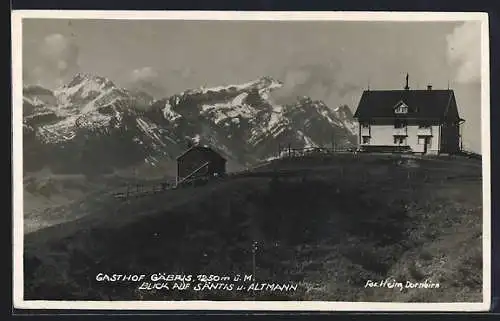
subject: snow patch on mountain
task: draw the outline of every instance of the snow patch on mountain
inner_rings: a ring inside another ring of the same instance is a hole
[[[279,124],[284,122],[285,120],[283,112],[284,112],[283,106],[278,105],[274,106],[270,114],[270,116],[269,121],[267,125],[268,130],[270,130]]]
[[[59,143],[73,139],[76,135],[76,132],[74,128],[74,119],[64,119],[59,122],[55,124],[50,124],[43,126],[37,127],[36,133],[36,137],[44,143],[48,144],[52,144]]]
[[[145,163],[154,167],[156,167],[158,163],[158,159],[156,157],[152,156],[147,156],[144,160]]]
[[[298,130],[297,132],[300,139],[302,139],[304,143],[304,148],[308,148],[317,147],[317,144],[313,142],[313,140],[309,137],[305,135],[302,131]]]
[[[342,126],[342,122],[337,119],[330,117],[330,113],[325,109],[320,109],[319,112],[323,117],[328,120],[329,123],[335,126]]]
[[[230,104],[234,106],[238,106],[243,104],[244,100],[247,98],[248,94],[249,93],[243,92],[245,93],[242,93],[233,99]]]
[[[224,121],[228,119],[233,119],[239,117],[243,118],[248,119],[255,117],[257,110],[248,105],[244,104],[234,104],[231,102],[227,104],[226,103],[206,104],[201,106],[202,115],[210,116],[217,125]]]
[[[40,99],[40,98],[36,96],[34,97],[23,97],[23,103],[27,103],[32,105],[33,107],[37,107],[44,106],[45,104],[45,102]]]
[[[252,89],[256,89],[263,92],[267,92],[283,86],[283,83],[270,77],[265,76],[258,79],[241,84],[220,86],[209,87],[203,86],[199,88],[193,89],[189,89],[181,93],[180,96],[190,95],[197,94],[207,94],[215,92],[230,91],[230,92],[243,91],[247,91]]]
[[[151,122],[140,117],[139,116],[136,120],[138,127],[144,134],[150,138],[156,143],[157,143],[162,146],[165,146],[165,144],[161,138],[158,134],[159,128],[157,125]]]
[[[249,142],[254,146],[259,144],[269,138],[276,138],[288,129],[290,124],[290,120],[286,116],[284,107],[279,105],[275,105],[271,110],[268,117],[266,121],[262,122],[254,127],[252,128],[251,135]]]
[[[343,105],[334,109],[335,114],[336,118],[340,120],[341,124],[353,135],[356,135],[357,131],[357,125],[353,117],[353,113],[347,105]]]
[[[164,118],[169,121],[173,122],[182,117],[181,115],[173,110],[172,105],[168,102],[166,102],[163,109],[162,110]]]

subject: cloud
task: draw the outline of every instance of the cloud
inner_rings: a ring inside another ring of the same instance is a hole
[[[65,36],[61,34],[50,34],[41,40],[36,49],[36,58],[32,65],[26,67],[24,74],[27,82],[39,84],[46,87],[53,88],[62,84],[79,71],[79,50],[78,46]]]
[[[158,73],[153,68],[149,67],[143,67],[134,70],[130,73],[129,78],[129,82],[128,87],[135,90],[140,90],[146,92],[151,95],[156,97],[160,97],[164,96],[166,91],[162,83]]]
[[[447,36],[447,50],[449,62],[455,71],[454,80],[460,83],[470,83],[479,82],[481,77],[481,48],[480,25],[478,22],[468,21],[455,28],[452,33]]]
[[[155,71],[150,67],[144,67],[142,68],[136,69],[131,72],[131,77],[133,81],[145,81],[153,80],[158,78],[158,73]]]
[[[273,96],[277,103],[285,104],[293,102],[299,96],[308,96],[316,100],[322,100],[332,108],[343,104],[345,101],[344,97],[360,89],[355,85],[344,79],[340,64],[335,61],[331,61],[320,64],[307,64],[297,67],[288,68],[280,78],[283,79],[284,84],[283,88],[276,92]]]

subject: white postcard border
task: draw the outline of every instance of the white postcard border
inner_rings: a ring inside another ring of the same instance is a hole
[[[488,17],[487,13],[475,12],[321,12],[209,11],[127,11],[20,10],[12,12],[12,68],[13,110],[12,115],[13,127],[12,131],[13,161],[13,298],[14,308],[23,309],[53,309],[98,310],[102,309],[125,310],[243,310],[266,311],[486,311],[490,309],[491,295],[491,250],[490,129],[489,36]],[[23,299],[23,194],[22,95],[22,22],[23,18],[63,19],[165,20],[228,20],[327,21],[481,21],[481,109],[483,192],[483,302],[477,303],[381,303],[369,302],[269,301],[50,301],[36,300],[28,301]]]

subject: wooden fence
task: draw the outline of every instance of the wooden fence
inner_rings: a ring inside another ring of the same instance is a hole
[[[113,194],[114,197],[120,199],[124,199],[138,197],[164,192],[168,190],[174,189],[176,187],[175,183],[165,182],[167,183],[160,183],[148,185],[143,184],[127,185],[117,191],[114,191]]]
[[[221,177],[198,177],[192,178],[189,176],[177,182],[167,182],[148,185],[140,184],[128,185],[112,193],[115,198],[124,199],[147,196],[148,195],[166,192],[170,190],[191,186],[200,186],[215,181],[251,177],[273,177],[271,176],[288,177],[295,176],[298,171],[278,170],[272,170],[268,169],[259,173],[259,168],[263,168],[277,160],[282,159],[290,159],[306,157],[312,157],[322,155],[329,155],[343,153],[354,153],[352,150],[333,148],[314,147],[300,148],[293,148],[289,147],[280,150],[279,157],[275,157],[271,159],[261,162],[242,171],[227,174]],[[201,168],[206,166],[205,163]]]
[[[316,147],[292,148],[290,146],[279,149],[277,157],[274,157],[277,159],[295,157],[313,156],[316,155],[320,156],[321,155],[328,155],[344,153],[357,153],[357,150],[354,148],[351,149],[347,148],[341,148],[343,149],[338,148]]]
[[[355,149],[345,149],[318,147],[292,148],[289,146],[285,148],[280,148],[278,155],[246,169],[242,171],[230,173],[220,177],[188,177],[176,183],[175,181],[146,185],[138,184],[126,186],[119,191],[113,192],[114,197],[121,199],[131,198],[166,192],[170,190],[191,186],[199,186],[216,181],[252,177],[278,177],[285,178],[300,175],[304,175],[307,170],[289,170],[277,168],[271,164],[281,161],[301,159],[311,159],[313,160],[318,158],[326,160],[334,156],[341,156],[351,158],[358,158],[358,151]],[[473,153],[469,153],[464,156],[476,158],[481,156]],[[376,154],[367,153],[367,156]],[[414,156],[416,159],[421,157]],[[343,175],[343,169],[340,170]]]

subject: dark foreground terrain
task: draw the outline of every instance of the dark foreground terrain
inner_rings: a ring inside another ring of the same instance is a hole
[[[25,235],[25,300],[164,300],[219,299],[358,301],[448,302],[482,302],[482,224],[481,161],[471,159],[410,159],[393,156],[353,155],[340,155],[333,158],[317,158],[283,161],[258,170],[268,174],[252,177],[229,178],[197,187],[190,187],[125,201],[115,200],[110,196],[89,214],[73,221],[45,228]],[[253,241],[259,242],[255,257],[255,279],[261,283],[290,283],[298,285],[296,291],[196,291],[191,288],[183,291],[171,290],[140,290],[141,282],[109,283],[96,281],[97,273],[118,274],[212,274],[219,275],[252,274],[253,267],[251,250]],[[366,288],[367,280],[379,281],[387,278],[401,282],[430,282],[440,287],[430,289],[410,289]],[[287,176],[274,175],[276,169],[289,171]]]

